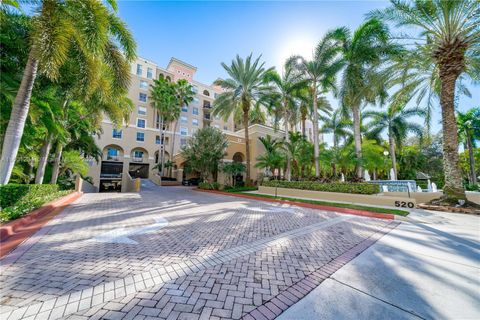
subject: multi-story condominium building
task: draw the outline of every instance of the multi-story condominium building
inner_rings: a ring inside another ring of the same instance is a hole
[[[226,121],[211,114],[211,108],[215,97],[223,91],[217,86],[203,84],[193,79],[197,68],[176,58],[172,58],[165,69],[150,61],[139,57],[131,66],[132,78],[128,96],[135,105],[135,109],[130,116],[130,121],[121,127],[116,127],[107,117],[102,121],[103,134],[96,140],[97,144],[103,151],[103,157],[100,163],[92,161],[89,174],[100,189],[120,187],[122,179],[120,175],[129,173],[131,177],[152,178],[158,171],[154,168],[159,161],[161,147],[165,147],[165,161],[173,160],[173,156],[179,153],[180,149],[197,130],[205,126],[212,126],[231,134],[234,130],[234,123],[232,117]],[[182,106],[181,115],[177,122],[164,125],[164,141],[161,140],[159,127],[160,123],[157,110],[150,105],[150,87],[161,74],[172,81],[184,79],[190,82],[196,94],[191,104]]]

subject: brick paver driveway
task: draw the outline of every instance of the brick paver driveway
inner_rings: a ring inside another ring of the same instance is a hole
[[[2,259],[0,319],[55,319],[59,318],[132,319],[159,318],[164,319],[273,318],[302,297],[343,264],[371,244],[372,240],[396,226],[395,222],[340,214],[329,212],[197,192],[183,187],[156,187],[147,183],[140,194],[86,194],[11,254]]]

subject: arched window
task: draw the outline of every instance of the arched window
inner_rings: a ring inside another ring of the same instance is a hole
[[[233,162],[240,163],[242,163],[244,158],[242,153],[238,152],[233,155]]]
[[[211,96],[210,95],[209,91],[205,90],[203,91],[203,95],[207,96]]]

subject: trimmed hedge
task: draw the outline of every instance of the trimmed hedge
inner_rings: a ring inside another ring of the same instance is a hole
[[[71,190],[60,191],[58,185],[46,184],[9,184],[0,186],[0,221],[4,222],[18,218],[27,213],[42,206],[43,204],[65,195],[71,192]]]
[[[291,181],[274,180],[270,181],[264,181],[261,186],[270,187],[274,187],[306,190],[328,192],[348,193],[361,194],[375,194],[379,192],[379,186],[374,184],[364,183],[323,183],[312,181]]]

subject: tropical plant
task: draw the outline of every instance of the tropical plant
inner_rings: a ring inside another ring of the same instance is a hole
[[[309,61],[300,56],[292,56],[287,60],[287,64],[291,64],[301,73],[304,79],[308,83],[310,96],[312,99],[312,112],[314,153],[315,173],[316,177],[320,176],[319,163],[319,124],[318,101],[318,97],[331,89],[335,89],[335,80],[337,74],[344,65],[338,54],[340,49],[338,43],[332,39],[328,34],[319,43],[315,50],[313,59]]]
[[[292,64],[287,63],[284,68],[284,72],[280,75],[274,70],[272,70],[266,74],[266,81],[272,84],[272,90],[268,98],[272,101],[268,106],[275,108],[275,114],[280,115],[283,121],[284,127],[285,144],[289,144],[289,124],[295,116],[297,112],[297,106],[299,95],[302,89],[306,88],[307,82],[302,77],[302,75],[295,71]],[[286,164],[286,179],[291,181],[291,160],[290,155],[287,151]]]
[[[393,177],[390,178],[397,181],[398,171],[396,156],[397,147],[401,147],[404,141],[407,137],[408,133],[412,132],[421,137],[423,133],[423,127],[417,123],[410,120],[409,118],[417,116],[421,117],[425,116],[425,111],[417,108],[407,108],[401,104],[391,103],[385,111],[378,111],[372,110],[364,112],[364,119],[371,119],[367,126],[371,131],[375,132],[374,135],[378,135],[385,131],[386,131],[388,138],[393,171]]]
[[[262,144],[265,150],[262,154],[257,157],[257,161],[255,166],[262,169],[266,169],[268,175],[275,175],[275,171],[279,172],[284,163],[284,156],[281,151],[283,143],[283,141],[271,137],[268,133],[265,137],[259,137],[259,140]]]
[[[338,147],[342,138],[345,140],[352,136],[351,127],[352,129],[352,122],[348,119],[347,119],[342,115],[341,110],[337,109],[332,115],[331,117],[324,120],[324,123],[321,129],[321,133],[328,133],[332,134],[333,142],[333,146],[334,148]]]
[[[129,67],[128,62],[135,57],[135,42],[124,24],[116,15],[116,1],[101,2],[93,0],[77,1],[41,1],[36,15],[32,18],[32,27],[30,35],[30,45],[28,57],[20,85],[13,103],[10,119],[5,133],[0,164],[0,184],[8,183],[16,158],[29,109],[33,87],[38,73],[52,80],[56,80],[62,77],[60,70],[72,51],[76,55],[78,64],[83,66],[85,84],[110,83],[113,88],[126,89],[129,83]],[[110,78],[101,78],[99,71],[109,72]],[[118,89],[114,93],[120,93]]]
[[[458,130],[460,141],[464,142],[468,155],[469,162],[468,178],[470,185],[477,185],[477,178],[475,161],[474,150],[476,146],[476,141],[480,141],[480,107],[476,107],[478,108],[473,108],[464,113],[458,112],[457,114]]]
[[[179,79],[175,85],[175,94],[178,100],[179,104],[178,108],[181,109],[181,106],[190,104],[193,100],[195,96],[195,92],[193,87],[187,80],[183,79]],[[171,156],[173,159],[175,143],[175,139],[177,128],[178,122],[178,118],[180,115],[180,111],[173,114],[174,118],[173,121],[175,122],[172,136],[171,151]],[[173,166],[169,167],[170,174],[171,176]]]
[[[228,143],[226,136],[219,130],[213,127],[205,127],[195,132],[195,134],[188,140],[186,145],[182,149],[182,155],[191,170],[199,173],[202,181],[207,181],[210,175],[213,176],[218,171],[221,161],[226,154],[226,150]]]
[[[351,114],[353,119],[353,126],[355,153],[357,160],[357,168],[356,173],[358,178],[363,177],[363,170],[361,166],[362,161],[361,136],[361,108],[363,104],[372,103],[386,96],[385,85],[388,76],[381,68],[384,61],[392,54],[398,51],[398,47],[390,43],[390,34],[388,28],[378,20],[372,19],[365,22],[356,29],[353,33],[347,28],[343,27],[330,32],[329,37],[335,39],[341,43],[342,51],[342,60],[344,67],[343,74],[341,80],[339,96],[344,114]]]
[[[158,167],[161,174],[164,175],[165,151],[165,141],[164,132],[166,125],[179,118],[181,111],[181,106],[177,92],[175,83],[172,82],[161,74],[158,79],[153,80],[153,85],[151,85],[150,96],[151,105],[157,112],[159,125],[160,145],[159,154],[160,158]]]
[[[244,172],[245,172],[245,166],[243,163],[235,162],[231,162],[229,163],[225,163],[222,168],[222,170],[225,174],[232,182],[232,186],[235,187],[236,177],[240,174]]]
[[[472,76],[474,80],[479,80],[480,70],[480,58],[478,54],[478,49],[480,45],[480,31],[478,27],[480,20],[478,1],[465,0],[447,1],[436,0],[432,1],[420,1],[408,2],[400,0],[393,0],[387,9],[373,11],[371,15],[394,23],[398,27],[410,26],[420,35],[405,35],[404,38],[408,40],[414,40],[418,47],[429,53],[435,63],[438,73],[440,84],[440,103],[442,111],[443,142],[445,185],[443,189],[446,202],[456,204],[458,199],[466,200],[465,190],[463,184],[461,171],[459,166],[457,124],[455,116],[455,95],[456,81],[463,73]]]
[[[271,69],[265,69],[264,63],[260,63],[261,55],[252,61],[252,53],[245,60],[237,55],[230,66],[222,62],[222,66],[226,71],[230,78],[226,79],[217,79],[214,84],[220,86],[227,91],[220,94],[216,99],[213,105],[213,114],[218,115],[226,119],[239,108],[242,109],[246,151],[246,186],[251,185],[250,161],[249,121],[250,109],[270,91],[270,87],[265,84],[265,75]]]

